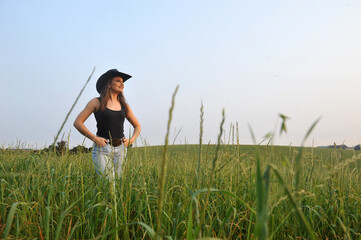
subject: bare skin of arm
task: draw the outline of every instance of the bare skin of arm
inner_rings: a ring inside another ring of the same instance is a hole
[[[107,140],[101,137],[98,137],[88,130],[84,123],[93,112],[95,113],[99,108],[100,107],[100,103],[98,99],[95,98],[90,101],[89,102],[83,110],[79,114],[75,120],[73,124],[76,129],[83,135],[95,143],[99,146],[104,146],[107,144]]]
[[[127,105],[126,118],[131,124],[134,128],[133,134],[131,138],[129,139],[124,139],[123,142],[126,147],[127,147],[132,144],[133,144],[136,139],[139,135],[141,131],[141,127],[139,122],[133,113],[130,107],[128,106]]]

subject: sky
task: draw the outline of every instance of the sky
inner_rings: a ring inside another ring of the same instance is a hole
[[[0,147],[13,147],[19,145],[41,149],[50,145],[79,93],[94,68],[95,72],[69,117],[60,135],[72,146],[83,144],[89,148],[93,143],[81,135],[73,126],[74,119],[91,99],[98,96],[95,87],[98,77],[108,70],[114,68],[134,76],[125,85],[125,97],[142,127],[141,135],[137,141],[137,145],[158,145],[164,143],[172,94],[178,85],[169,138],[170,144],[198,144],[200,132],[200,106],[204,105],[203,143],[216,143],[224,108],[225,116],[223,143],[236,143],[237,134],[240,144],[254,144],[249,128],[253,130],[257,143],[261,142],[266,134],[274,132],[274,144],[299,146],[308,130],[317,119],[321,118],[306,142],[305,146],[320,146],[336,144],[356,145],[361,143],[361,113],[359,109],[361,82],[361,3],[355,0],[255,1],[230,0],[226,1],[205,0],[163,1],[78,1],[0,0],[0,128]],[[91,115],[85,123],[89,131],[96,132],[96,119]],[[288,116],[286,133],[279,133],[282,122],[279,113]],[[130,124],[125,122],[125,134],[129,136],[132,129]]]

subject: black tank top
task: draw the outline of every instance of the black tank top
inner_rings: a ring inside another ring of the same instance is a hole
[[[120,139],[124,137],[124,127],[125,113],[125,109],[123,105],[121,105],[121,109],[122,110],[118,111],[111,110],[107,108],[103,111],[101,111],[99,107],[99,109],[95,114],[95,118],[97,122],[97,136],[99,136],[108,139],[120,138]]]

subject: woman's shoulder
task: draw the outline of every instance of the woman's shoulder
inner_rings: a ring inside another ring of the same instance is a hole
[[[89,101],[87,106],[92,109],[93,112],[95,112],[99,109],[100,105],[100,99],[98,98],[94,98]]]
[[[100,98],[98,97],[96,97],[92,99],[89,101],[89,104],[98,105],[100,105]]]

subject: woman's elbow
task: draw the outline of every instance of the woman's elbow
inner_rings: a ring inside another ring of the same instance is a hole
[[[79,130],[79,121],[77,120],[75,120],[73,124],[74,127]]]
[[[139,131],[137,132],[140,133],[141,132],[141,128],[140,124],[135,128]]]

